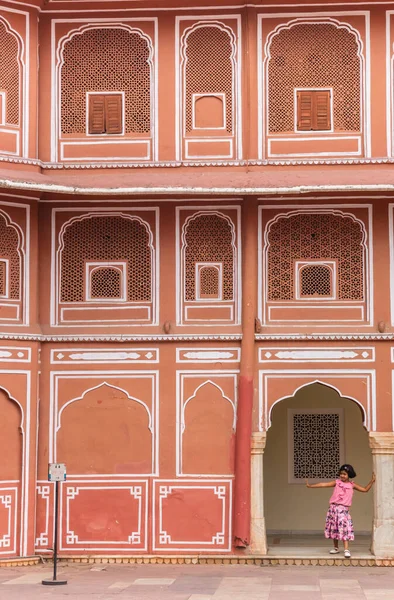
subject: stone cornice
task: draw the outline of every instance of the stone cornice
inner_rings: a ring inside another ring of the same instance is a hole
[[[375,333],[354,333],[356,334],[348,333],[323,333],[301,334],[255,334],[255,341],[268,341],[272,342],[279,341],[394,341],[394,333],[382,333],[382,334],[374,332]]]
[[[373,454],[377,454],[394,455],[394,432],[369,432],[369,443],[372,453]]]
[[[132,342],[192,342],[219,341],[223,342],[232,341],[238,341],[242,340],[242,334],[194,335],[189,334],[169,335],[67,335],[23,334],[8,334],[4,333],[0,335],[0,340],[28,341],[47,342],[73,342],[71,343],[88,342],[98,343],[105,342],[115,342],[119,343]]]
[[[251,436],[251,454],[254,455],[258,455],[263,454],[265,449],[266,443],[266,438],[267,434],[264,430],[264,432],[253,432]]]

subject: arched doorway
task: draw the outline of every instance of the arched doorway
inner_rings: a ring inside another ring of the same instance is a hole
[[[308,547],[308,552],[327,552],[331,542],[324,540],[324,521],[332,489],[306,489],[305,478],[317,481],[334,479],[338,468],[343,462],[352,463],[357,473],[357,480],[362,486],[370,480],[372,469],[372,454],[369,446],[368,433],[364,425],[365,416],[362,408],[354,401],[343,397],[329,385],[316,382],[305,385],[297,390],[293,396],[284,399],[274,405],[271,414],[271,426],[268,430],[264,455],[264,509],[269,551],[279,554],[288,552],[292,548]],[[373,518],[373,493],[367,494],[356,494],[351,511],[357,536],[353,545],[353,553],[368,553],[370,549]]]

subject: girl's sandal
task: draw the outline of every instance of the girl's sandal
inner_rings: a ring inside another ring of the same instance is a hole
[[[339,553],[339,549],[338,548],[334,548],[330,550],[329,553],[332,554],[337,554]]]
[[[349,550],[345,550],[344,553],[344,557],[347,558],[351,558],[351,554]]]

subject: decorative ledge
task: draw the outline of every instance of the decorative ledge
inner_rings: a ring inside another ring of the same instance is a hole
[[[353,334],[345,333],[341,334],[319,333],[314,334],[255,334],[255,341],[335,341],[390,341],[394,340],[394,333],[382,333],[384,334],[377,333]]]
[[[181,342],[188,341],[192,342],[219,341],[238,341],[242,340],[242,334],[197,335],[189,335],[185,334],[173,335],[91,335],[55,335],[33,334],[5,334],[0,334],[0,340],[38,341],[39,342],[116,342],[120,343],[129,342]]]

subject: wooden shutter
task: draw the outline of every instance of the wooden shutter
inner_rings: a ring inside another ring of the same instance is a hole
[[[297,131],[325,131],[331,129],[331,92],[328,90],[301,91],[297,92]]]
[[[105,96],[105,126],[107,134],[122,134],[122,94],[110,94]]]
[[[312,129],[318,131],[331,130],[331,119],[330,115],[331,109],[331,95],[330,91],[326,90],[327,91],[318,91],[314,92],[313,120]]]
[[[105,133],[105,99],[104,95],[92,94],[88,96],[89,98],[89,117],[88,128],[89,134],[101,134]]]
[[[302,131],[308,131],[312,130],[312,122],[313,100],[313,92],[309,91],[297,91],[297,130]]]

